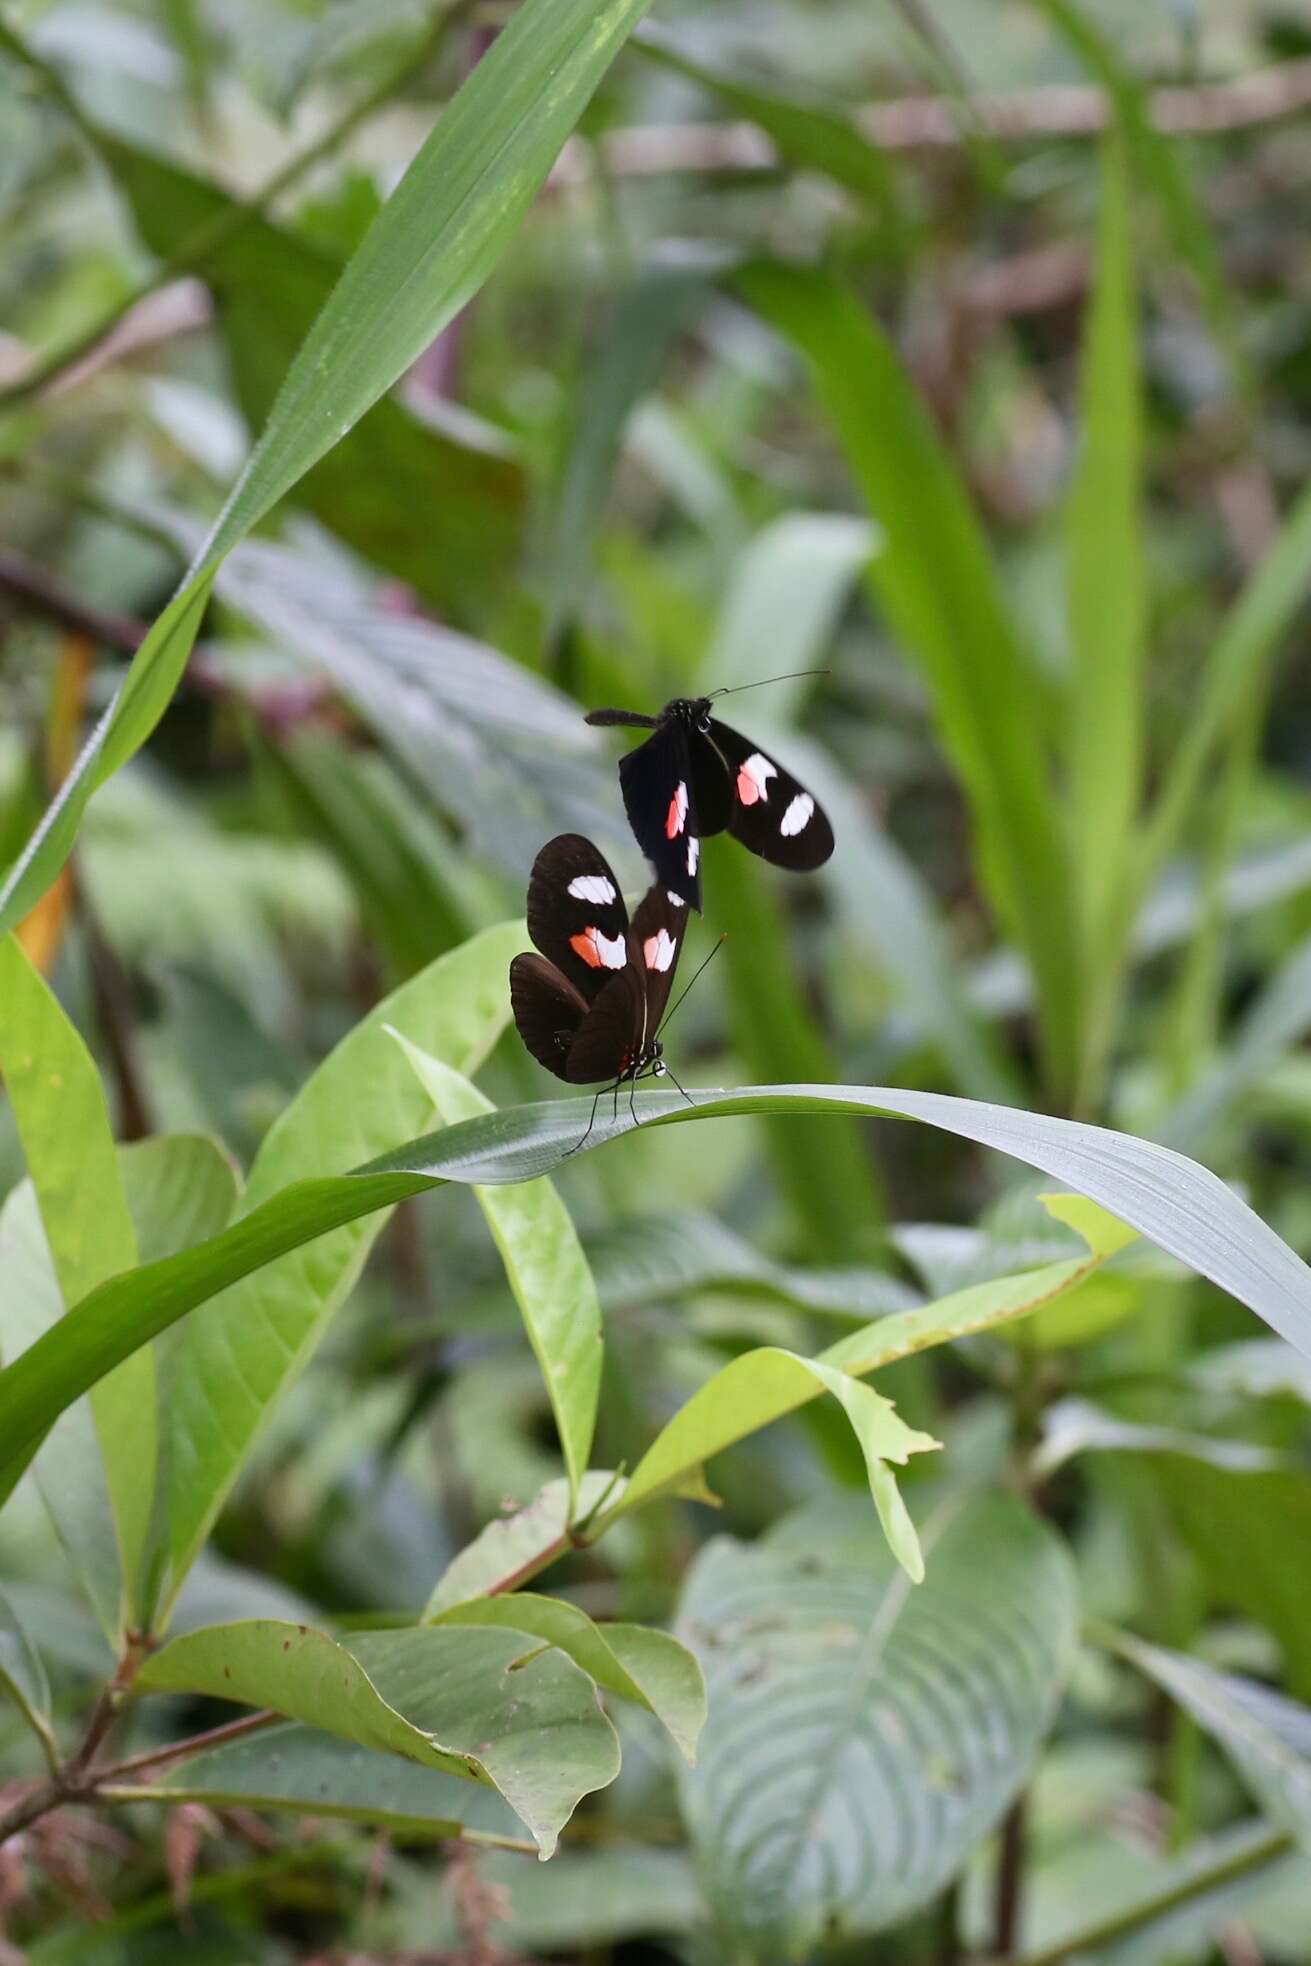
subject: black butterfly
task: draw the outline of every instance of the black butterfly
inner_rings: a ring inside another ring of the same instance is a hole
[[[834,851],[833,830],[821,807],[799,782],[744,736],[711,715],[711,696],[670,700],[657,717],[618,709],[599,709],[586,715],[588,725],[650,728],[654,735],[620,761],[621,786],[632,831],[665,888],[698,910],[701,906],[699,864],[701,839],[727,829],[749,849],[775,865],[804,872],[822,865]]]
[[[658,882],[646,892],[631,921],[609,864],[591,841],[577,834],[563,834],[545,844],[534,861],[527,896],[527,927],[538,952],[516,955],[510,966],[511,1003],[517,1028],[529,1052],[554,1075],[574,1085],[612,1080],[617,1100],[620,1085],[638,1080],[667,1073],[658,1029],[670,992],[688,918],[685,903]]]

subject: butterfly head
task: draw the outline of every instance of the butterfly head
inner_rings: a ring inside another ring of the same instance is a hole
[[[697,698],[685,698],[673,699],[666,704],[662,713],[662,720],[676,721],[703,734],[707,732],[710,720],[711,699],[708,695]]]
[[[648,1059],[651,1075],[657,1078],[665,1076],[668,1069],[663,1057],[664,1046],[661,1040],[657,1037],[648,1048]]]

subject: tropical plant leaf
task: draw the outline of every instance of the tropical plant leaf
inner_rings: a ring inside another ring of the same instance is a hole
[[[101,1287],[0,1376],[0,1495],[8,1492],[58,1413],[129,1353],[224,1287],[322,1234],[447,1180],[486,1184],[521,1181],[552,1171],[576,1150],[591,1102],[583,1098],[499,1111],[397,1149],[347,1176],[295,1182],[204,1245]],[[640,1121],[672,1125],[764,1109],[820,1113],[832,1109],[914,1119],[1010,1155],[1071,1187],[1248,1306],[1298,1349],[1311,1354],[1311,1272],[1284,1240],[1214,1175],[1180,1153],[1106,1128],[937,1094],[889,1088],[818,1085],[765,1087],[697,1093],[690,1108],[677,1093],[647,1092],[638,1097]],[[588,1152],[632,1129],[628,1115],[598,1118]],[[395,996],[380,1008],[380,1019],[397,1022]]]
[[[516,1845],[531,1850],[524,1824],[497,1790],[393,1753],[381,1753],[338,1736],[287,1722],[206,1751],[132,1789],[108,1787],[107,1793],[126,1799],[156,1799],[168,1803],[198,1801],[217,1806],[256,1808],[364,1822],[397,1831]]]
[[[717,1538],[696,1559],[685,1585],[678,1628],[706,1665],[711,1710],[696,1771],[682,1778],[684,1811],[708,1897],[736,1958],[807,1959],[818,1943],[850,1939],[894,1924],[933,1900],[1003,1814],[1041,1747],[1074,1653],[1078,1611],[1072,1565],[1055,1534],[1011,1497],[989,1496],[945,1507],[921,1527],[929,1560],[926,1582],[913,1590],[859,1508],[829,1503],[789,1516],[752,1547]]]
[[[175,1360],[171,1399],[170,1543],[174,1590],[180,1585],[273,1402],[297,1373],[352,1286],[386,1217],[377,1214],[272,1267],[215,1303],[186,1329]],[[522,943],[522,930],[511,924],[482,934],[438,960],[375,1007],[321,1064],[267,1135],[251,1170],[233,1240],[249,1232],[249,1217],[287,1184],[345,1168],[430,1116],[430,1102],[386,1031],[390,1025],[458,1067],[475,1069],[500,1034],[507,1017],[505,974],[510,957]]]
[[[648,0],[525,0],[446,109],[352,258],[298,351],[251,457],[188,577],[138,650],[124,684],[0,892],[0,929],[11,927],[36,902],[66,858],[88,797],[144,743],[171,698],[195,638],[219,562],[365,414],[482,284],[522,218],[560,148]]]
[[[90,1051],[12,934],[0,940],[0,1062],[35,1193],[57,1283],[47,1308],[56,1317],[114,1274],[130,1271],[138,1264],[137,1242],[124,1191],[103,1088]],[[91,1406],[115,1535],[121,1599],[117,1615],[131,1627],[147,1621],[150,1609],[141,1596],[156,1478],[155,1373],[153,1354],[144,1347],[95,1386]],[[103,1589],[95,1593],[102,1616],[109,1610]],[[98,1562],[106,1566],[113,1560],[106,1550]],[[87,1467],[84,1436],[79,1461]]]
[[[695,1763],[696,1745],[706,1717],[705,1683],[697,1658],[667,1633],[623,1622],[596,1625],[581,1609],[562,1600],[521,1592],[512,1596],[486,1597],[458,1603],[424,1621],[441,1626],[499,1626],[533,1634],[566,1653],[602,1688],[646,1708],[662,1721],[687,1763]]]
[[[573,1508],[590,1454],[600,1388],[603,1351],[600,1305],[588,1262],[569,1213],[550,1180],[543,1178],[508,1188],[473,1189],[499,1252],[543,1378],[558,1428]],[[442,1122],[449,1125],[496,1110],[461,1074],[394,1031],[393,1035]]]
[[[549,1856],[580,1797],[612,1781],[619,1767],[618,1742],[588,1676],[561,1652],[518,1630],[417,1628],[361,1635],[341,1643],[304,1626],[257,1620],[208,1628],[174,1639],[146,1662],[135,1683],[140,1691],[190,1692],[267,1708],[367,1747],[496,1787],[531,1830],[542,1856]]]

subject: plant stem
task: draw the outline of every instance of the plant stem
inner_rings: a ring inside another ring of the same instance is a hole
[[[234,201],[198,227],[154,272],[86,328],[0,392],[0,409],[17,406],[39,393],[97,346],[135,306],[183,273],[195,272],[252,223],[264,217],[269,207],[305,173],[329,155],[437,54],[453,24],[468,10],[468,0],[447,0],[435,19],[395,66],[318,137],[275,172],[249,201]],[[59,71],[30,48],[13,30],[0,23],[0,53],[7,53],[33,74],[112,173],[113,137],[88,117]]]
[[[999,1960],[1013,1959],[1018,1936],[1022,1906],[1026,1841],[1026,1795],[1022,1792],[1010,1809],[1003,1824],[994,1902],[994,1954]]]
[[[103,1768],[97,1775],[97,1784],[119,1783],[123,1779],[228,1743],[283,1719],[282,1715],[266,1708],[160,1748],[150,1750]]]

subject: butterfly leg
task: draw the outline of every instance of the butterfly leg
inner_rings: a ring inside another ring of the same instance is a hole
[[[639,1127],[641,1123],[638,1117],[635,1106],[635,1088],[638,1076],[635,1071],[629,1074],[629,1096],[630,1112],[634,1128]]]
[[[586,1142],[594,1128],[597,1108],[600,1099],[607,1088],[603,1087],[595,1094],[588,1125],[584,1133],[573,1147],[569,1149],[564,1157],[567,1158],[579,1151]]]
[[[670,1078],[680,1093],[690,1106],[695,1106],[695,1102],[666,1063],[664,1074]]]

